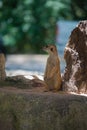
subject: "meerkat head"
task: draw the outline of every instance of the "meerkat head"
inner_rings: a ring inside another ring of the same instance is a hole
[[[57,53],[57,49],[55,45],[47,45],[42,49],[45,51],[50,54],[54,54]]]

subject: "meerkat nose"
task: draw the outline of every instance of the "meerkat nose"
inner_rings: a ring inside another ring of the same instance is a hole
[[[43,48],[41,49],[45,51],[47,47],[48,46],[44,46],[45,47],[41,47]]]
[[[40,49],[44,51],[44,50],[47,48],[43,47]]]

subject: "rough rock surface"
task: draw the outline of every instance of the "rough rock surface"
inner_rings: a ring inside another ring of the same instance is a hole
[[[80,92],[84,92],[84,94],[87,90],[87,20],[85,21],[81,21],[76,28],[72,31],[67,45],[66,46],[64,54],[64,57],[66,62],[66,66],[63,77],[63,90],[68,91]]]
[[[38,78],[34,76],[33,79],[28,79],[26,78],[22,75],[18,75],[16,76],[6,77],[4,81],[2,81],[4,80],[0,81],[0,87],[5,87],[3,86],[9,87],[10,86],[18,88],[20,88],[25,89],[23,88],[27,89],[31,89],[37,87],[45,87],[45,84],[43,80],[41,80]]]
[[[87,128],[87,97],[79,95],[74,95],[63,92],[44,92],[44,83],[36,77],[35,76],[33,80],[26,79],[24,76],[19,75],[21,76],[6,77],[5,81],[0,82],[0,130],[74,130],[72,129],[79,130],[86,130]]]
[[[35,91],[36,92],[32,92],[27,89],[26,90],[15,88],[14,89],[6,87],[7,88],[0,88],[0,130],[87,130],[87,97],[80,96],[67,94],[61,93],[43,92],[39,91],[39,93],[37,88]]]

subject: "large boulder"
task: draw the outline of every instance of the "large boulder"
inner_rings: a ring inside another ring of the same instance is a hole
[[[63,90],[66,91],[83,92],[87,92],[87,20],[85,21],[81,21],[77,26],[71,33],[70,38],[69,36],[69,40],[65,48],[64,57],[66,62],[66,66],[63,77]]]
[[[83,96],[73,95],[61,93],[43,92],[38,92],[37,90],[34,92],[32,92],[27,89],[28,90],[14,89],[12,91],[12,88],[0,88],[0,130],[86,130],[87,128],[87,97]]]

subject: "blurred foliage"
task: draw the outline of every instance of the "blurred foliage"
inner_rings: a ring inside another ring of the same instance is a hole
[[[48,43],[54,43],[55,45],[56,28],[57,30],[56,23],[59,19],[76,20],[86,19],[87,17],[87,0],[0,0],[0,32],[3,36],[4,42],[7,48],[8,52],[13,53],[39,53],[43,51],[40,51],[42,46]]]

